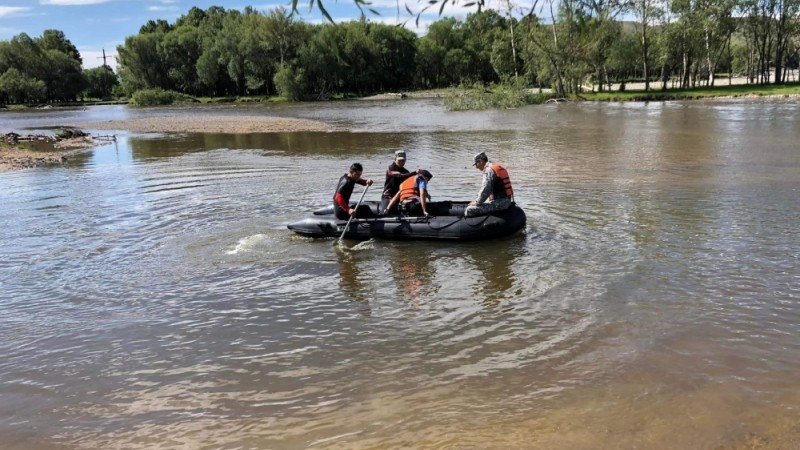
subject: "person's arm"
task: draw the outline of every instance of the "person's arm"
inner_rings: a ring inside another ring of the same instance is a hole
[[[407,173],[406,174],[400,173],[400,175],[399,179],[401,182],[409,178],[418,174],[419,170],[415,170],[415,171]]]
[[[390,169],[388,170],[387,171],[387,175],[391,178],[395,178],[402,182],[404,180],[410,177],[418,174],[418,170],[412,171],[414,172],[405,173],[398,171],[393,171]]]
[[[400,192],[399,192],[394,195],[394,196],[389,203],[386,208],[383,212],[383,214],[385,214],[392,210],[394,206],[399,200],[400,196]]]
[[[427,211],[427,207],[426,198],[428,196],[426,188],[421,186],[420,189],[420,203],[424,216],[428,218],[429,214]]]
[[[492,191],[494,172],[487,168],[484,172],[484,175],[481,187],[476,200],[475,201],[475,205],[479,205],[485,202],[487,198],[491,195]]]
[[[350,210],[349,206],[341,193],[337,192],[335,195],[334,200],[337,205],[342,209],[349,212]]]

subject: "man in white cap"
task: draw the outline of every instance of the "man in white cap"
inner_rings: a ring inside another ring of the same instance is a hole
[[[472,165],[483,172],[483,180],[477,198],[471,202],[465,211],[465,216],[469,217],[483,215],[496,211],[504,210],[509,208],[513,201],[513,191],[508,173],[504,167],[500,164],[489,162],[487,155],[483,152],[474,156]]]
[[[410,177],[417,174],[418,171],[410,172],[404,167],[406,160],[406,154],[404,150],[396,150],[394,161],[390,164],[386,172],[386,176],[379,211],[385,211],[387,207],[400,188],[400,184],[405,180]]]

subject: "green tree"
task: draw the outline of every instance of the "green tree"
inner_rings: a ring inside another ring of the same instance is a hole
[[[379,76],[377,89],[382,91],[389,90],[393,91],[411,87],[415,71],[416,45],[415,46],[416,36],[412,32],[404,28],[380,24],[371,24],[369,31],[369,37],[373,44],[376,53],[378,66],[376,70]]]
[[[197,95],[199,91],[200,85],[196,65],[202,51],[199,28],[188,25],[176,27],[164,36],[158,48],[159,59],[167,66],[166,76],[168,81],[166,86],[162,87]]]
[[[121,80],[122,87],[128,95],[140,89],[163,87],[168,86],[169,74],[169,65],[162,60],[159,49],[166,35],[163,31],[154,30],[125,38],[125,44],[117,47],[119,62],[121,69],[119,73]],[[145,28],[149,30],[156,28],[153,26]]]
[[[46,51],[51,50],[56,50],[76,60],[80,64],[82,64],[82,60],[79,52],[75,46],[67,39],[62,31],[53,29],[49,29],[44,31],[41,37],[36,40],[42,50]]]
[[[28,77],[16,68],[8,68],[0,77],[0,98],[9,103],[30,103],[42,101],[46,99],[46,87],[43,81]]]
[[[69,55],[57,50],[47,50],[44,54],[50,70],[43,75],[42,80],[45,84],[46,88],[46,96],[49,101],[72,101],[76,100],[85,87],[86,82],[79,61]]]
[[[84,70],[83,74],[86,80],[86,86],[85,95],[88,97],[105,99],[111,97],[114,88],[119,85],[119,79],[110,67],[104,65],[99,67]]]

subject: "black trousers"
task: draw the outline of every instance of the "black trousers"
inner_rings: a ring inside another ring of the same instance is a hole
[[[375,217],[375,214],[371,208],[367,205],[359,205],[356,211],[355,218],[368,218]],[[337,206],[334,208],[335,212],[335,216],[340,220],[349,220],[350,217],[347,211],[340,208]]]

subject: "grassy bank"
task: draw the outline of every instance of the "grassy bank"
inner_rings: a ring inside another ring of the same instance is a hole
[[[435,89],[378,94],[364,97],[344,96],[328,99],[334,101],[355,98],[370,100],[428,98],[442,98],[447,110],[478,110],[498,108],[513,108],[528,104],[542,103],[557,96],[549,92],[539,93],[533,90],[499,84],[486,87],[473,85],[441,89]],[[693,88],[660,90],[657,83],[653,83],[654,88],[649,91],[639,90],[600,92],[584,92],[569,99],[580,101],[602,101],[611,102],[689,100],[715,98],[760,97],[800,97],[800,84],[784,85],[753,85],[743,84]],[[127,104],[143,106],[182,104],[259,103],[280,103],[289,102],[285,98],[277,96],[236,96],[214,97],[193,97],[168,91],[152,92],[145,92],[142,99],[100,100],[96,99],[45,105],[0,105],[0,109],[11,110],[58,107],[79,107],[97,105],[116,105]]]
[[[692,100],[699,99],[727,97],[733,98],[740,97],[761,97],[768,96],[785,97],[800,96],[800,84],[793,85],[743,85],[704,87],[685,89],[669,89],[663,91],[659,89],[647,91],[640,90],[632,91],[593,93],[583,93],[577,96],[576,99],[591,101],[611,101],[615,102],[634,101]]]

